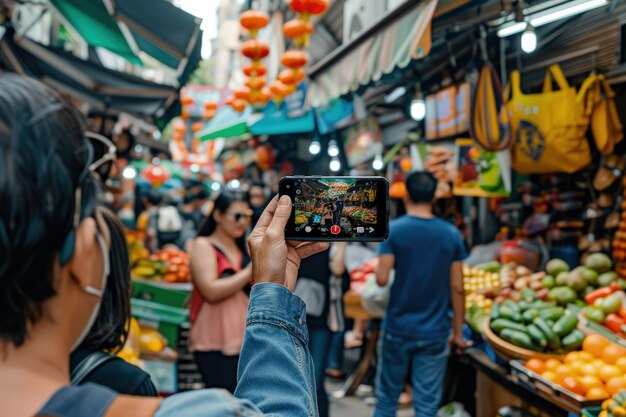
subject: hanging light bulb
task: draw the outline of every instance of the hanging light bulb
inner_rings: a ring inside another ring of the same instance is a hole
[[[129,165],[125,167],[123,171],[123,177],[126,179],[133,179],[136,177],[137,173],[136,169],[132,166]]]
[[[332,172],[336,172],[340,171],[341,167],[341,162],[335,157],[334,156],[331,160],[330,165],[330,169]]]
[[[381,154],[377,154],[373,161],[372,166],[374,170],[378,171],[383,169],[384,165],[383,159]]]
[[[412,100],[410,108],[410,114],[412,119],[416,121],[421,121],[425,118],[426,114],[426,106],[425,102],[423,98],[417,98]]]
[[[537,36],[534,28],[532,25],[528,24],[526,29],[523,33],[521,37],[521,46],[522,50],[526,53],[531,53],[535,51],[537,47]]]
[[[320,140],[315,139],[310,143],[309,148],[309,153],[313,155],[316,155],[320,153],[321,149],[321,145],[319,141]]]
[[[221,185],[217,182],[213,182],[211,185],[211,187],[212,191],[216,192],[220,191],[221,187]]]
[[[335,140],[331,140],[329,143],[328,149],[327,151],[329,156],[334,158],[338,156],[339,154],[339,148],[336,141]]]

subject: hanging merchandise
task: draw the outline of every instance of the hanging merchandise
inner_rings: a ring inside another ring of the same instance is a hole
[[[470,99],[469,83],[464,83],[457,85],[453,85],[445,88],[436,93],[426,97],[426,139],[429,140],[448,138],[468,131],[469,127]]]
[[[511,150],[513,166],[518,172],[532,174],[565,173],[573,173],[589,165],[591,161],[591,153],[585,135],[590,120],[586,115],[581,101],[577,99],[576,88],[570,87],[559,65],[552,65],[546,73],[542,94],[523,94],[521,88],[519,71],[512,71],[510,85],[506,88],[505,97],[509,99],[507,106],[511,116],[513,144]],[[560,89],[552,91],[552,76]]]
[[[496,153],[484,150],[477,146],[473,140],[469,139],[458,139],[455,144],[457,153],[456,162],[456,171],[454,179],[453,194],[457,196],[486,197],[493,197],[508,196],[509,193],[505,190],[502,172]]]
[[[509,148],[511,141],[511,130],[509,114],[505,105],[500,80],[495,70],[491,64],[485,64],[481,70],[480,77],[476,89],[474,99],[471,105],[470,133],[473,138],[483,149],[493,152],[501,151]]]
[[[614,99],[615,93],[610,86],[604,75],[600,74],[592,74],[584,81],[579,93],[579,98],[584,104],[586,113],[591,119],[591,130],[596,145],[599,151],[604,155],[612,155],[615,145],[623,140],[624,134],[622,126]]]

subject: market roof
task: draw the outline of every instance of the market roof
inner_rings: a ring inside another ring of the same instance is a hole
[[[51,48],[24,37],[16,39],[13,29],[9,29],[0,42],[0,62],[6,67],[17,73],[35,77],[60,90],[81,98],[100,110],[110,110],[128,113],[151,118],[162,123],[166,122],[178,111],[178,92],[176,88],[155,83],[133,75],[105,68],[96,63],[82,60],[58,48]]]

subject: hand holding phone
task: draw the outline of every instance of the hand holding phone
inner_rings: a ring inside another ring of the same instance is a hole
[[[384,177],[320,177],[291,176],[282,178],[279,187],[279,195],[288,195],[292,201],[293,209],[285,230],[286,239],[302,241],[384,241],[388,235],[389,199],[389,184]]]

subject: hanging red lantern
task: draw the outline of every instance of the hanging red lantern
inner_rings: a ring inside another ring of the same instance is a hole
[[[253,78],[249,78],[245,81],[245,85],[251,90],[258,90],[262,89],[265,85],[266,81],[265,77],[251,77]]]
[[[290,5],[291,9],[295,12],[302,15],[301,18],[307,20],[313,15],[318,15],[323,13],[327,10],[329,5],[327,0],[291,0]]]
[[[281,60],[282,65],[289,68],[296,69],[301,68],[307,65],[308,61],[308,56],[305,52],[296,50],[292,50],[286,52],[282,55]]]
[[[236,98],[231,105],[231,106],[236,112],[240,113],[244,111],[248,103],[245,99]]]
[[[218,105],[217,101],[212,100],[210,101],[205,102],[204,107],[205,110],[208,111],[216,111],[218,107]]]
[[[256,164],[262,171],[266,171],[270,169],[274,166],[275,162],[274,150],[270,146],[263,144],[256,148],[257,157]]]
[[[249,97],[251,89],[248,87],[239,87],[241,88],[234,89],[233,92],[233,96],[236,101],[238,99],[246,101],[250,98]]]
[[[241,50],[243,55],[253,60],[261,60],[269,55],[269,44],[263,41],[256,39],[250,39],[242,43]]]
[[[202,114],[202,118],[206,120],[211,120],[211,119],[216,116],[217,110],[205,110]]]
[[[283,29],[284,35],[288,38],[292,39],[296,39],[312,33],[313,31],[313,25],[309,22],[299,19],[294,19],[287,22],[283,25]]]
[[[188,110],[184,109],[183,110],[181,113],[181,118],[184,120],[188,120],[190,116],[190,114]]]
[[[268,102],[271,94],[270,92],[269,94],[265,91],[265,87],[261,90],[255,90],[251,91],[249,99],[251,99],[248,101],[252,104],[264,104]]]
[[[411,171],[412,167],[412,161],[410,157],[405,157],[400,160],[400,166],[403,172],[407,173]]]
[[[391,184],[389,193],[391,198],[394,199],[403,199],[407,194],[407,192],[406,187],[404,182],[395,182]]]
[[[242,70],[245,75],[249,77],[253,77],[257,76],[260,77],[264,76],[267,72],[267,67],[263,63],[259,62],[251,62],[243,65]]]
[[[204,127],[204,123],[200,122],[196,122],[192,124],[192,132],[197,132],[203,129]]]
[[[279,96],[284,98],[285,97],[291,93],[290,88],[279,80],[274,80],[269,84],[269,88],[273,96]]]
[[[241,26],[248,30],[252,38],[256,37],[259,29],[266,27],[269,23],[269,16],[265,13],[261,11],[257,10],[248,10],[240,14],[240,22]]]
[[[288,85],[297,85],[304,80],[305,74],[303,70],[299,69],[291,70],[293,69],[285,69],[280,72],[278,76],[278,80],[282,82],[283,84]]]
[[[194,102],[194,98],[190,96],[184,95],[182,95],[181,98],[181,105],[184,106],[188,106],[193,104]]]

